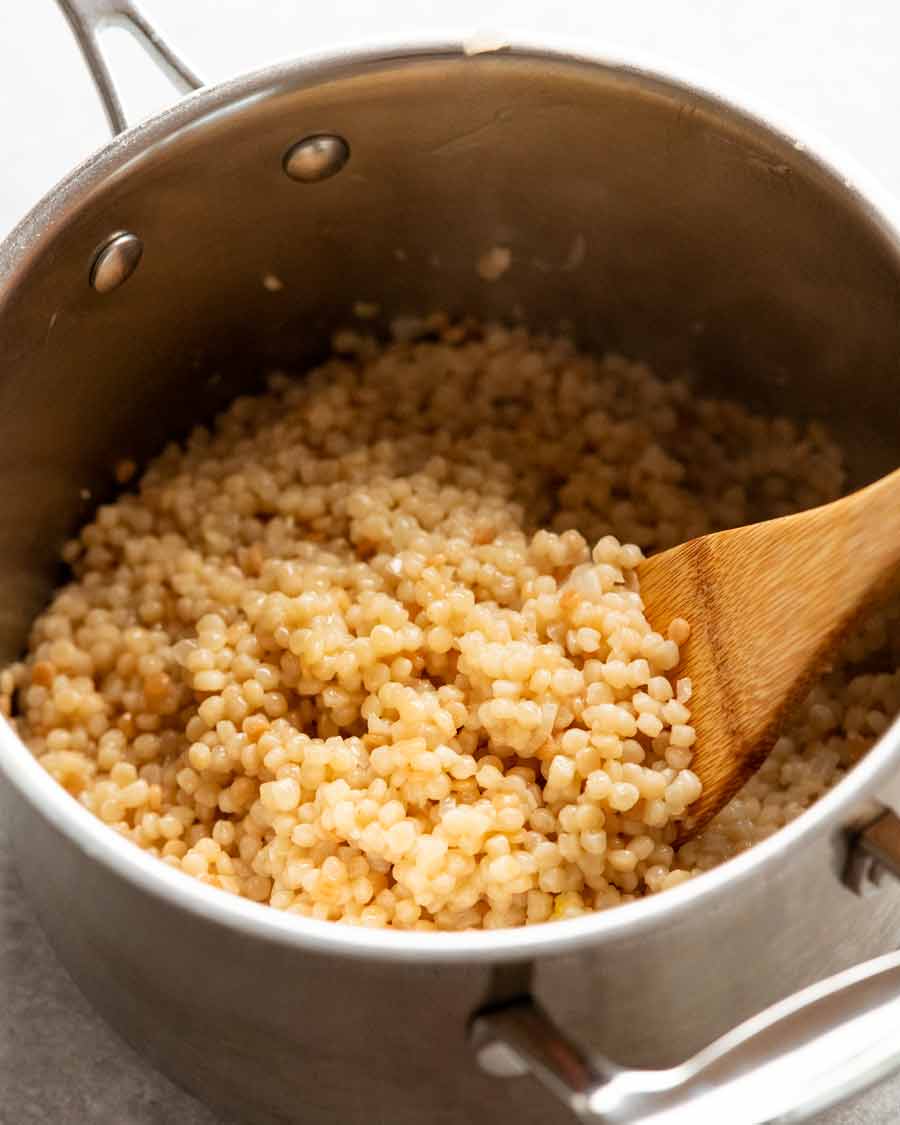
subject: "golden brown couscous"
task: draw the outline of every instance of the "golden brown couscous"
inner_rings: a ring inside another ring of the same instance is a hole
[[[184,448],[169,446],[130,493],[105,506],[64,553],[75,575],[35,624],[27,659],[0,675],[0,700],[45,768],[92,812],[136,844],[205,882],[277,907],[316,918],[409,929],[497,927],[568,917],[672,886],[773,832],[819,796],[872,743],[900,703],[900,680],[890,656],[891,613],[872,619],[812,693],[760,773],[698,838],[674,851],[678,818],[701,791],[692,764],[691,683],[678,675],[679,651],[690,625],[676,619],[661,636],[644,617],[633,569],[642,555],[693,536],[823,502],[842,490],[841,454],[821,428],[753,415],[739,405],[697,397],[685,380],[663,381],[641,364],[581,356],[567,340],[435,319],[407,324],[387,348],[345,332],[335,339],[337,355],[301,381],[276,375],[266,395],[238,399],[211,429],[197,428]]]

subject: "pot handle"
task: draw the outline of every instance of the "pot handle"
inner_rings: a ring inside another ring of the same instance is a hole
[[[716,1125],[758,1125],[799,1120],[861,1090],[900,1067],[900,952],[892,952],[861,964],[808,987],[744,1022],[682,1064],[666,1070],[623,1069],[602,1059],[590,1059],[566,1037],[530,997],[478,1012],[469,1030],[480,1066],[490,1074],[507,1077],[531,1073],[572,1109],[581,1120],[612,1125]]]
[[[120,25],[130,31],[153,60],[170,79],[180,93],[187,93],[202,87],[203,83],[165,42],[147,20],[132,0],[57,0],[70,25],[91,73],[104,107],[113,135],[117,134],[127,129],[127,123],[117,90],[101,48],[100,33],[105,26]]]

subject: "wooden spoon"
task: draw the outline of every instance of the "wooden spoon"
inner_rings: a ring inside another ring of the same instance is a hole
[[[764,761],[793,705],[798,702],[835,647],[869,605],[885,594],[900,570],[900,474],[900,469],[862,490],[827,505],[787,517],[701,537],[640,562],[638,575],[648,620],[663,633],[674,616],[688,620],[692,632],[683,649],[679,674],[691,677],[694,690],[690,706],[697,736],[692,767],[702,782],[703,792],[682,820],[682,841],[695,833],[718,812]]]

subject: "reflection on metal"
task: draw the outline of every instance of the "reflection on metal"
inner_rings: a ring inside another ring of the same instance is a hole
[[[350,154],[349,145],[341,136],[327,134],[318,134],[306,137],[289,148],[284,157],[283,164],[284,171],[290,178],[299,182],[310,183],[322,181],[336,174],[346,164]]]
[[[90,283],[97,293],[106,294],[118,288],[131,276],[139,264],[143,251],[143,244],[137,236],[129,232],[121,232],[112,236],[98,252],[92,266],[90,277]]]

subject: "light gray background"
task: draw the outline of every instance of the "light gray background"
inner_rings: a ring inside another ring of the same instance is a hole
[[[431,35],[467,38],[484,30],[527,39],[566,35],[600,51],[646,51],[766,100],[846,149],[900,195],[900,141],[896,130],[900,103],[900,9],[895,0],[580,0],[553,6],[533,0],[336,0],[144,0],[147,13],[206,81],[215,81],[280,58],[373,38]],[[4,1125],[215,1125],[213,1115],[173,1087],[124,1045],[93,1013],[54,958],[22,897],[2,836],[0,824],[0,1122]],[[52,0],[0,0],[0,237],[72,166],[106,140],[105,120],[66,25]],[[110,32],[109,55],[122,66],[125,105],[134,118],[162,107],[171,95],[128,37]],[[900,1079],[880,1088],[876,1107],[853,1103],[819,1119],[821,1125],[883,1125],[900,1120]]]

